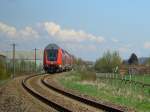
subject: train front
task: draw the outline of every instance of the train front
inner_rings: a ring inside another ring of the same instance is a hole
[[[47,46],[44,51],[44,63],[43,61],[44,65],[44,70],[47,72],[52,73],[50,72],[55,72],[60,71],[61,65],[61,58],[62,58],[61,54],[61,50],[58,46],[54,44],[55,45],[51,44]]]

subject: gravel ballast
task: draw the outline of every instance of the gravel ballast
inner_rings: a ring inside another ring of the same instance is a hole
[[[38,100],[30,95],[22,86],[21,84],[22,80],[27,76],[21,76],[11,80],[4,85],[0,87],[0,112],[52,112],[57,111],[52,108],[51,108]]]

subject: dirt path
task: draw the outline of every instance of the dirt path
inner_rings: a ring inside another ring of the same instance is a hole
[[[44,104],[35,98],[33,97],[25,90],[24,89],[21,84],[22,80],[26,77],[25,76],[21,76],[9,81],[5,86],[4,84],[1,88],[0,86],[0,112],[54,112],[55,110]]]

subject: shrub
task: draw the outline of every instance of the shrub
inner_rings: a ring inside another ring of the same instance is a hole
[[[85,68],[85,69],[80,70],[78,71],[81,77],[81,80],[91,81],[95,81],[96,79],[96,73],[93,71],[89,70]]]
[[[107,72],[111,73],[114,72],[118,72],[118,67],[120,67],[121,63],[121,57],[120,57],[118,52],[115,52],[117,51],[110,53],[112,52],[106,51],[108,52],[104,53],[103,57],[97,60],[95,64],[95,70],[101,72],[106,73]]]

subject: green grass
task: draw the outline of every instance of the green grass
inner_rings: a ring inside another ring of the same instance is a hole
[[[140,82],[148,84],[150,84],[150,74],[148,75],[149,74],[145,75],[144,74],[140,75],[137,74],[133,75],[129,76],[131,75],[125,75],[122,77],[120,74],[113,74],[102,73],[104,74],[98,73],[98,77],[106,77],[106,75],[107,74],[107,77],[110,77],[108,78],[113,77],[118,78],[122,79],[122,78],[127,80],[131,80]]]
[[[122,105],[127,106],[141,112],[141,111],[146,112],[144,111],[148,112],[150,109],[150,88],[142,88],[141,85],[135,85],[123,82],[119,80],[102,79],[98,78],[97,80],[93,81],[89,81],[82,80],[83,75],[80,74],[82,73],[76,72],[71,72],[67,74],[63,77],[59,79],[60,83],[64,85],[67,89],[68,88],[80,91],[81,93],[96,97],[96,98],[101,99],[105,101],[111,102],[113,103]]]
[[[134,75],[131,77],[131,81],[132,80],[144,83],[150,84],[150,75]],[[127,75],[126,78],[129,79],[130,79],[130,75]]]

